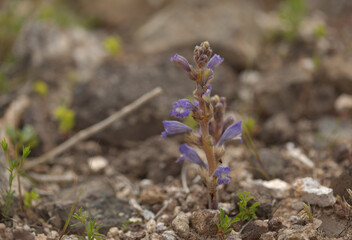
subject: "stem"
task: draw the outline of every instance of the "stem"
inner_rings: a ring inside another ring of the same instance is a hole
[[[19,173],[17,174],[18,184],[19,200],[20,209],[23,216],[24,212],[23,207],[22,194],[21,190],[20,177]]]
[[[215,193],[209,192],[208,199],[208,208],[211,209],[218,209],[218,196],[217,191],[215,188]]]

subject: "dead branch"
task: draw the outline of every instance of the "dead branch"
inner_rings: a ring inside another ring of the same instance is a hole
[[[130,104],[124,107],[120,110],[111,115],[107,118],[85,129],[80,131],[69,139],[40,157],[33,160],[25,162],[23,169],[27,170],[31,169],[37,165],[45,163],[56,156],[71,148],[76,144],[81,141],[86,139],[103,130],[109,126],[116,121],[121,119],[130,113],[134,111],[152,99],[158,96],[162,93],[162,88],[158,87],[145,94]]]

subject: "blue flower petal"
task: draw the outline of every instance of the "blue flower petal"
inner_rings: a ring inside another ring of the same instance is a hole
[[[177,159],[177,162],[181,162],[185,160],[189,161],[193,163],[195,163],[199,165],[203,168],[205,169],[207,168],[205,164],[194,149],[190,147],[186,144],[182,144],[181,146],[180,144],[179,150],[182,155],[181,157]]]
[[[206,68],[213,70],[215,70],[213,69],[224,61],[224,58],[221,58],[219,55],[215,54],[214,54],[212,58],[211,58],[207,64]]]
[[[217,145],[220,146],[226,141],[228,140],[237,139],[241,140],[241,129],[242,121],[240,121],[238,122],[233,124],[228,127],[224,132],[218,142]]]
[[[174,62],[176,64],[186,71],[189,72],[191,72],[191,68],[189,63],[188,63],[187,59],[180,55],[176,54],[174,54],[170,59],[170,61]]]
[[[176,121],[164,121],[161,123],[163,123],[165,130],[165,131],[161,133],[161,136],[164,138],[168,136],[168,135],[172,135],[177,134],[191,132],[192,130],[191,128],[184,124],[180,122]]]
[[[187,99],[181,99],[179,100],[173,104],[174,109],[170,112],[170,115],[179,118],[183,118],[189,116],[190,112],[194,109],[194,104],[193,106],[192,102]]]
[[[226,183],[224,184],[230,183],[228,182],[232,179],[228,174],[230,173],[231,169],[228,167],[219,166],[216,170],[215,170],[213,175],[218,177],[217,183],[220,185]]]

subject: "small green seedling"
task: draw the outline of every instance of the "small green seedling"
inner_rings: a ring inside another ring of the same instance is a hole
[[[306,14],[307,10],[307,8],[305,0],[284,0],[281,5],[279,11],[279,16],[284,26],[284,30],[283,37],[287,40],[294,40],[297,38],[299,30],[300,25],[304,18]]]
[[[117,36],[109,36],[104,39],[103,46],[106,51],[110,54],[113,55],[117,55],[121,53],[122,51],[122,41],[121,37]]]
[[[69,133],[73,128],[75,124],[75,112],[71,109],[67,108],[65,105],[61,105],[54,111],[54,115],[55,117],[59,122],[59,131],[63,134]]]
[[[4,205],[1,212],[4,219],[8,219],[8,218],[10,214],[10,206],[12,205],[13,201],[13,196],[14,192],[12,188],[14,178],[17,176],[18,181],[19,197],[19,203],[22,213],[23,211],[23,206],[21,193],[20,188],[21,190],[20,183],[20,174],[21,168],[25,159],[26,158],[27,158],[30,153],[30,147],[23,147],[22,153],[22,157],[20,158],[16,154],[16,159],[11,159],[9,158],[8,149],[8,145],[5,139],[1,141],[1,144],[7,160],[8,165],[9,177],[9,185],[7,190],[6,191],[6,195],[3,196],[5,204]]]
[[[304,206],[303,211],[303,217],[306,221],[306,218],[309,222],[313,222],[314,218],[312,212],[311,207],[309,203],[307,204],[304,203],[303,206]]]
[[[244,222],[252,219],[257,219],[257,217],[255,213],[257,209],[257,208],[260,204],[257,202],[256,202],[249,207],[248,206],[248,202],[253,199],[255,199],[253,197],[249,197],[250,193],[248,192],[243,192],[236,195],[240,198],[240,202],[237,203],[239,207],[240,212],[237,214],[236,219]]]
[[[40,195],[34,191],[32,190],[29,192],[25,192],[24,195],[24,209],[28,209],[28,208],[32,207],[33,201],[37,200],[38,199]]]
[[[72,216],[75,218],[79,221],[78,223],[71,225],[74,226],[81,224],[84,226],[88,237],[76,236],[83,240],[100,240],[104,235],[97,232],[101,227],[102,225],[95,226],[96,224],[96,218],[93,219],[93,220],[89,217],[88,217],[86,212],[83,212],[82,214],[82,208],[80,208],[78,214],[76,213]]]
[[[233,228],[231,228],[231,225],[236,222],[240,220],[236,218],[234,219],[229,218],[225,213],[223,209],[220,209],[220,224],[216,223],[218,230],[217,236],[222,237],[222,238],[226,236],[227,233],[233,230]]]
[[[42,97],[45,97],[47,95],[48,91],[48,85],[43,81],[35,81],[33,87],[33,91]]]
[[[38,137],[37,133],[33,127],[29,125],[25,125],[22,129],[15,129],[9,126],[6,127],[6,132],[10,139],[13,144],[14,144],[16,153],[18,152],[18,147],[21,146],[29,146],[30,148],[34,148],[38,143]]]

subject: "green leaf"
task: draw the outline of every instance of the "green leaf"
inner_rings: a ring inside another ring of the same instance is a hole
[[[6,138],[4,138],[1,143],[2,145],[2,147],[6,155],[8,152],[8,145],[5,139]]]

